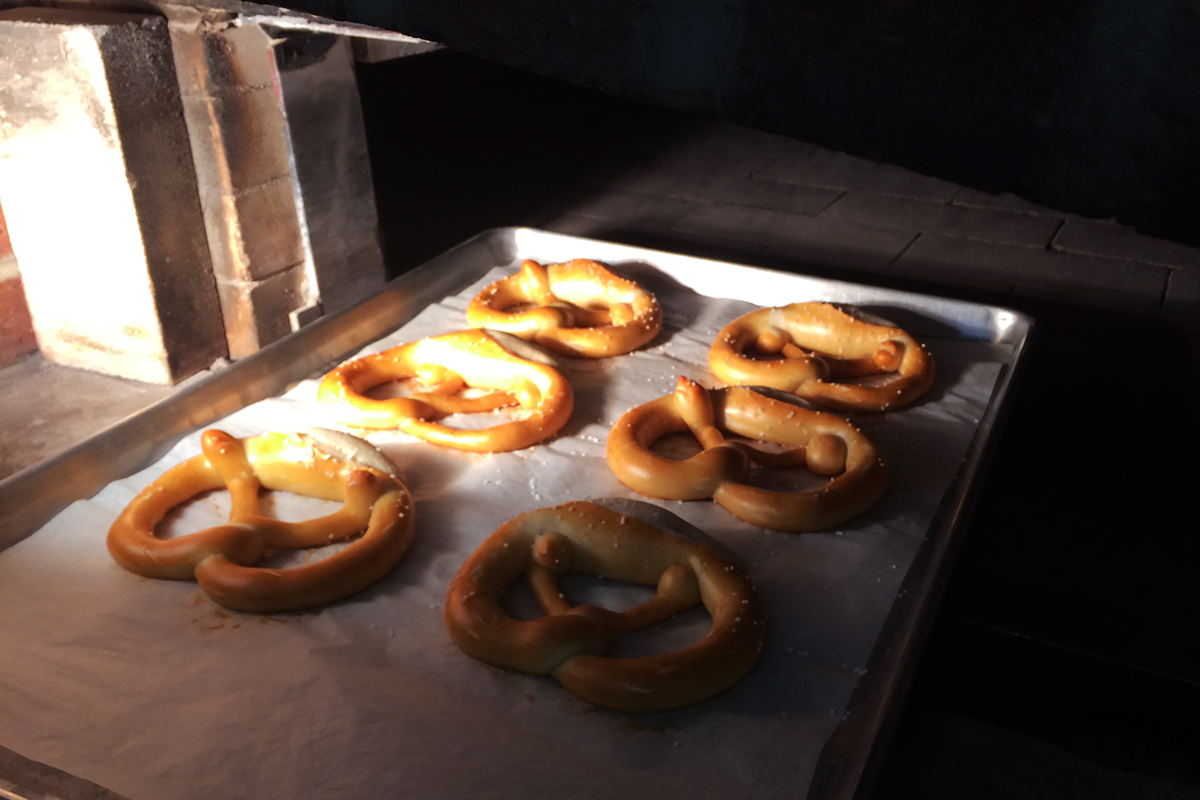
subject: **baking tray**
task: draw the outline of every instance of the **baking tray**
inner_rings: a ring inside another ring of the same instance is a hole
[[[995,365],[988,392],[970,423],[970,434],[920,542],[906,558],[905,571],[889,592],[887,614],[863,663],[843,665],[857,676],[851,695],[829,711],[839,717],[817,751],[796,755],[812,762],[807,781],[782,795],[845,799],[862,790],[878,758],[936,604],[999,425],[1012,394],[1032,328],[1029,318],[1007,309],[742,266],[520,228],[489,230],[394,281],[385,291],[354,308],[321,321],[127,419],[52,460],[0,482],[0,547],[10,547],[42,526],[63,508],[157,461],[185,436],[235,411],[280,394],[301,381],[313,378],[358,348],[405,326],[431,305],[474,286],[498,267],[513,268],[525,257],[546,261],[591,257],[646,282],[664,297],[676,292],[720,300],[718,308],[809,300],[827,300],[853,304],[882,313],[921,339],[970,345],[971,358]]]

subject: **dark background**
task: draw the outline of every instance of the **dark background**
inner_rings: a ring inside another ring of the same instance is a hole
[[[689,114],[717,117],[994,192],[1007,191],[1048,206],[1093,217],[1112,218],[1152,235],[1200,245],[1200,5],[1191,0],[976,0],[966,3],[919,0],[599,0],[502,2],[426,0],[293,0],[288,7],[398,30],[501,63]]]

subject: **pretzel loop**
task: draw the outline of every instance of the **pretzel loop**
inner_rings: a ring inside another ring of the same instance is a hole
[[[935,374],[934,361],[923,346],[899,328],[860,320],[828,303],[809,302],[753,311],[724,326],[714,341],[708,355],[711,372],[726,384],[765,386],[789,392],[833,410],[874,412],[903,407],[915,401],[933,382]],[[896,373],[880,385],[867,386],[839,382],[886,373]]]
[[[769,398],[744,387],[733,387],[711,393],[681,375],[674,393],[629,410],[611,429],[605,452],[611,469],[625,485],[645,496],[674,500],[711,499],[750,524],[786,532],[808,532],[826,529],[860,515],[881,496],[887,484],[887,468],[874,444],[848,422],[828,413],[811,411]],[[833,476],[826,485],[811,491],[777,492],[745,484],[753,462],[765,467],[804,466],[818,475]],[[690,430],[704,448],[699,454],[680,461],[661,457],[650,450],[655,441],[668,434]],[[786,447],[779,453],[767,453],[740,441],[724,441],[725,432]]]
[[[657,583],[658,593],[654,599],[623,612],[616,612],[590,605],[572,606],[558,589],[557,576],[570,570],[574,562],[574,546],[569,538],[556,532],[542,535],[533,543],[532,562],[527,568],[525,576],[544,613],[557,615],[576,614],[595,621],[607,635],[636,632],[663,621],[701,602],[698,579],[690,567],[678,564],[667,567]]]
[[[387,573],[406,552],[412,540],[415,517],[409,492],[399,480],[374,468],[348,463],[315,448],[299,435],[271,433],[241,441],[218,429],[202,434],[202,454],[171,468],[134,498],[110,528],[107,543],[111,555],[125,570],[154,579],[197,580],[202,589],[219,604],[240,611],[273,612],[303,609],[337,600],[364,589]],[[172,508],[203,492],[225,487],[231,492],[230,522],[173,539],[158,539],[154,529]],[[344,502],[340,510],[320,518],[293,523],[261,516],[258,495],[262,488]],[[303,549],[342,541],[362,532],[362,537],[322,561],[287,569],[263,569],[254,566],[269,549]]]
[[[467,310],[468,324],[510,333],[566,355],[595,358],[618,355],[632,351],[654,339],[662,329],[662,312],[654,296],[634,282],[619,277],[597,262],[586,259],[576,259],[565,263],[544,265],[532,260],[525,260],[519,271],[488,286],[471,301]]]
[[[528,447],[553,435],[567,422],[573,407],[573,393],[567,380],[552,367],[514,355],[482,330],[468,330],[427,338],[350,361],[327,373],[318,389],[318,401],[334,406],[342,423],[358,427],[381,429],[395,428],[434,444],[472,452],[501,452]],[[485,412],[519,405],[525,417],[481,429],[456,429],[437,422],[450,415]],[[404,397],[376,400],[363,393],[386,382],[418,377],[431,386],[427,390]],[[477,397],[462,397],[455,394],[466,387],[499,390]]]
[[[752,584],[740,569],[706,548],[637,520],[591,503],[575,502],[522,514],[499,527],[464,564],[448,588],[444,619],[452,639],[470,656],[504,669],[556,677],[567,689],[594,704],[626,711],[663,711],[694,703],[723,691],[741,679],[757,660],[766,629]],[[673,653],[625,659],[606,658],[602,654],[610,637],[651,626],[701,602],[712,616],[712,628],[697,642]],[[654,599],[626,611],[616,612],[590,605],[572,606],[558,591],[557,576],[571,570],[659,588]],[[500,598],[508,586],[525,576],[546,616],[528,621],[514,620],[501,609]]]

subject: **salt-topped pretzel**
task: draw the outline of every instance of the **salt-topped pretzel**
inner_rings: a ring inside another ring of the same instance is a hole
[[[900,328],[860,319],[828,303],[809,302],[756,310],[734,320],[720,331],[709,350],[709,365],[714,375],[727,384],[765,386],[793,393],[822,407],[847,411],[880,411],[899,408],[912,402],[930,386],[934,378],[934,361],[925,348]],[[867,386],[838,382],[842,380],[892,372],[895,376],[880,385]],[[755,353],[768,358],[754,358]]]
[[[608,464],[623,484],[646,496],[674,500],[712,499],[736,516],[752,524],[779,531],[806,532],[824,530],[860,515],[882,495],[888,479],[887,467],[873,443],[849,422],[832,414],[808,410],[763,395],[746,387],[731,387],[710,392],[681,375],[675,392],[629,410],[611,429],[606,448]],[[753,462],[767,467],[800,466],[832,479],[819,488],[805,491],[778,492],[745,484]],[[703,447],[701,453],[683,460],[671,460],[651,451],[652,444],[665,435],[690,430]],[[725,433],[785,446],[786,450],[769,454],[740,441],[726,441]]]
[[[366,443],[336,432],[305,434],[270,433],[241,440],[215,428],[202,434],[202,453],[173,467],[139,493],[122,512],[109,531],[107,543],[110,554],[125,569],[148,578],[187,580],[194,578],[214,601],[234,610],[266,613],[304,609],[345,598],[378,581],[401,559],[412,541],[415,519],[411,497],[400,479],[376,467],[387,464],[386,459]],[[153,530],[172,508],[203,492],[228,487],[232,503],[229,523],[171,539],[158,539]],[[304,522],[289,523],[260,515],[259,488],[343,502],[343,508],[329,515]],[[292,568],[271,569],[254,567],[267,550],[312,548],[348,539],[361,532],[362,536],[328,558]],[[332,439],[337,455],[329,454],[321,443]]]
[[[696,543],[590,502],[576,502],[524,513],[501,526],[464,563],[448,589],[444,618],[451,637],[468,655],[498,667],[519,672],[554,676],[570,691],[596,705],[627,711],[666,711],[719,694],[742,678],[757,661],[766,631],[763,616],[751,580],[729,561]],[[612,636],[646,628],[702,601],[712,618],[712,628],[697,642],[676,652],[635,658],[608,658],[601,655]],[[589,605],[573,606],[561,595],[555,578],[570,570],[659,588],[655,599],[621,613]],[[528,621],[512,619],[502,608],[499,600],[507,587],[525,575],[546,616]]]
[[[479,293],[468,306],[467,318],[470,325],[504,331],[538,343],[554,351],[573,356],[599,358],[631,352],[652,340],[662,329],[662,313],[655,296],[632,281],[619,277],[597,262],[586,259],[575,259],[569,262],[544,265],[532,260],[525,260],[517,273],[494,282]]]
[[[565,424],[573,408],[573,392],[567,380],[551,366],[515,355],[482,330],[467,330],[431,337],[349,361],[327,374],[318,388],[318,400],[333,407],[343,423],[356,427],[399,430],[435,444],[471,452],[501,452],[524,448],[550,437]],[[437,422],[451,414],[483,412],[520,405],[524,417],[480,429],[457,429]],[[363,393],[384,383],[416,377],[430,387],[429,391],[391,399],[371,399]],[[458,392],[467,387],[498,390],[479,397],[462,397]]]

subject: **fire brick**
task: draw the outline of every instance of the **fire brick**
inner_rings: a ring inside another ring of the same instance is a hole
[[[348,43],[330,37],[334,45],[317,48],[312,59],[279,67],[279,43],[293,49],[306,43],[305,35],[277,37],[254,25],[236,26],[221,12],[175,8],[170,28],[195,156],[195,165],[231,357],[245,356],[291,331],[296,324],[358,301],[381,288],[385,280],[361,117]],[[319,114],[299,114],[301,108],[316,108]],[[293,110],[300,118],[292,125],[289,118]]]
[[[30,8],[0,13],[0,74],[6,75],[0,91],[0,182],[10,232],[40,349],[50,361],[154,383],[174,383],[226,354],[220,310],[208,250],[166,23],[158,16],[91,11]]]

